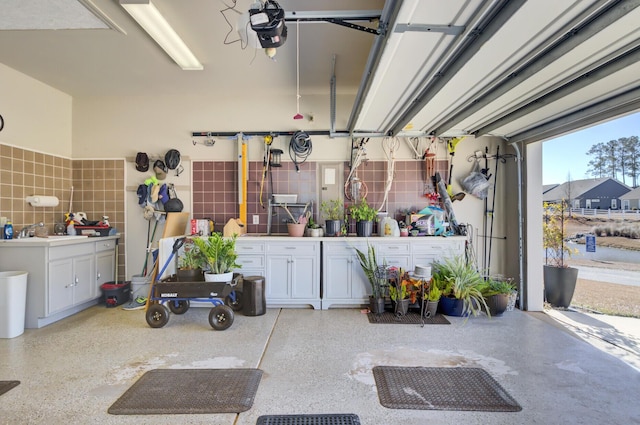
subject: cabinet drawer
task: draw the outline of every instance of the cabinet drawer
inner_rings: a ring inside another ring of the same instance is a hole
[[[323,250],[325,254],[338,254],[342,255],[347,254],[356,254],[355,248],[359,250],[366,254],[368,249],[366,243],[358,242],[345,241],[333,242],[323,241]]]
[[[376,245],[376,250],[381,254],[408,254],[411,252],[409,243],[382,243],[378,242]]]
[[[114,250],[116,245],[116,240],[106,240],[102,241],[97,241],[95,244],[95,251],[98,252],[106,251],[110,250]]]
[[[237,259],[237,263],[241,265],[243,269],[251,268],[252,269],[260,268],[260,269],[264,268],[264,262],[265,264],[264,256],[243,255],[239,255]]]
[[[450,240],[435,240],[431,241],[427,241],[414,244],[413,249],[413,253],[458,253],[462,251],[463,243],[462,241]]]
[[[250,242],[252,243],[236,241],[236,250],[239,255],[246,254],[260,254],[264,253],[265,249],[264,243],[260,243]]]
[[[94,243],[88,242],[90,243],[80,243],[71,245],[67,245],[56,247],[51,247],[49,250],[49,260],[55,260],[90,254],[94,254]]]
[[[314,254],[319,252],[319,242],[303,243],[305,242],[275,242],[271,243],[268,243],[266,247],[269,254],[294,254],[298,255],[303,254]]]

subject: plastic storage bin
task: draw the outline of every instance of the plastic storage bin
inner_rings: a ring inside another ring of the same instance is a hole
[[[265,282],[265,278],[261,276],[245,276],[243,279],[242,298],[243,306],[243,314],[246,316],[255,316],[264,315],[266,311]]]
[[[131,284],[130,280],[122,283],[109,282],[101,285],[102,293],[101,302],[105,303],[107,307],[114,307],[125,303],[130,300]]]
[[[25,322],[26,298],[28,272],[24,271],[9,271],[5,272],[0,272],[0,338],[13,338],[24,334]]]

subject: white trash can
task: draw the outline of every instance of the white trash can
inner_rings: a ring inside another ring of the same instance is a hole
[[[28,271],[8,271],[6,272],[0,272],[0,338],[13,338],[22,335],[25,327],[25,319],[27,284]]]

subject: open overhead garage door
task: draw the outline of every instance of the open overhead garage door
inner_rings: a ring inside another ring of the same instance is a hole
[[[348,125],[350,132],[362,133],[434,135],[444,137],[467,135],[495,135],[516,143],[539,141],[640,109],[640,21],[640,0],[608,1],[540,0],[495,0],[490,2],[478,0],[424,1],[386,1],[382,20],[388,19],[388,25],[374,45]]]

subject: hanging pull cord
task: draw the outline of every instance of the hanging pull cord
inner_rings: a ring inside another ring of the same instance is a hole
[[[289,153],[290,157],[295,164],[296,172],[300,173],[299,165],[303,163],[307,160],[310,155],[312,151],[312,144],[310,136],[306,132],[300,131],[296,131],[292,137],[289,144]]]

